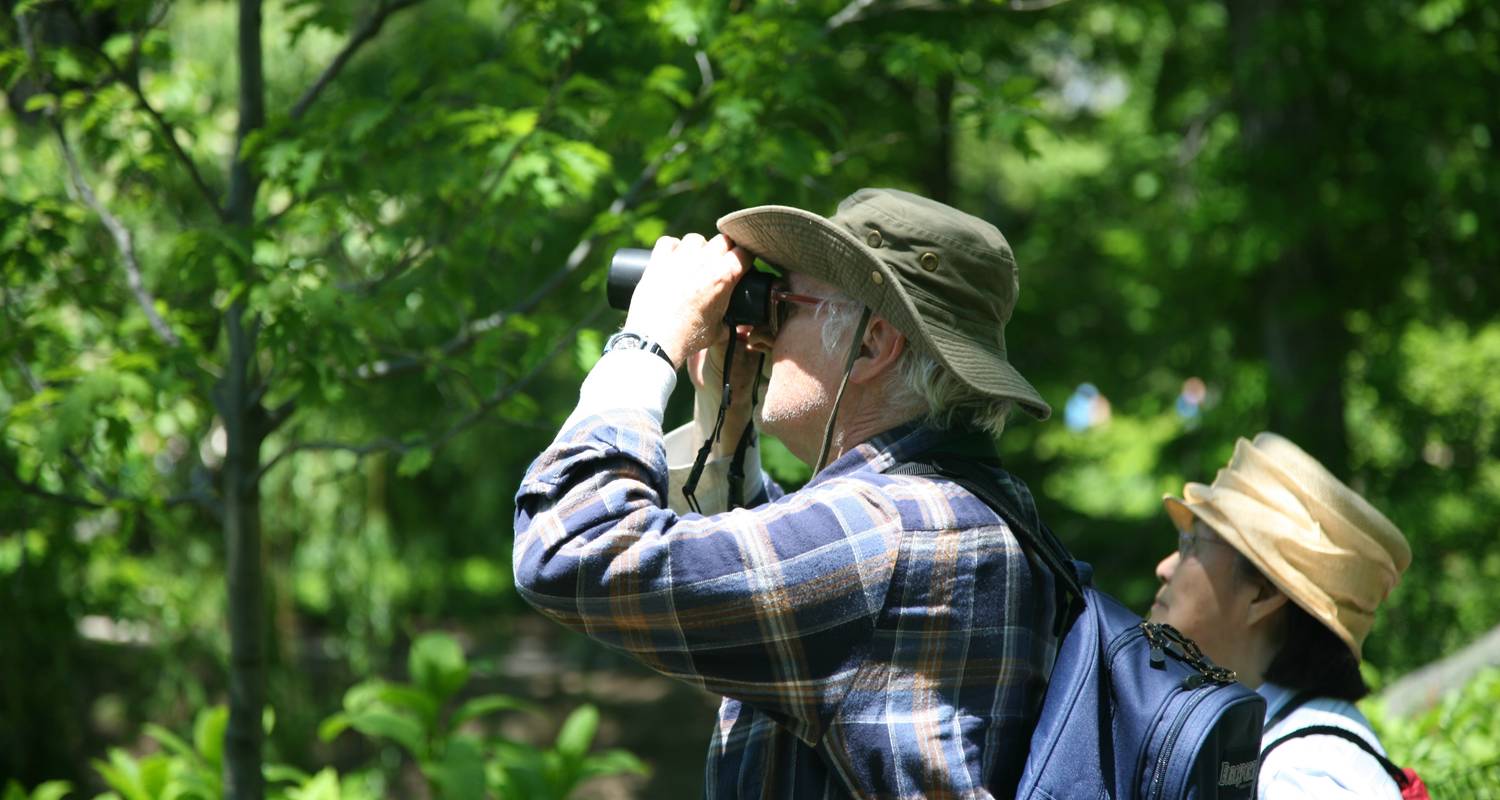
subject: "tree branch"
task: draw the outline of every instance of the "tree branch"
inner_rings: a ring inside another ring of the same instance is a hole
[[[530,312],[565,282],[591,254],[599,236],[581,239],[570,253],[562,269],[555,272],[540,286],[515,306],[495,312],[465,325],[461,331],[440,348],[441,357],[450,357],[471,348],[482,335],[500,327],[512,316]],[[608,208],[608,214],[617,215],[634,206],[644,190],[655,178],[662,166],[686,150],[685,142],[678,142],[662,153],[647,166],[626,191],[614,200]],[[403,357],[394,359],[385,359],[361,365],[355,371],[359,377],[369,379],[383,378],[418,369],[428,363],[428,359],[420,357]],[[676,124],[672,131],[677,132],[682,125]]]
[[[877,14],[887,14],[905,11],[929,11],[934,12],[973,11],[976,7],[940,0],[898,0],[880,5],[878,0],[853,0],[829,18],[824,25],[825,34]],[[1044,10],[1064,3],[1069,0],[1008,0],[1007,6],[1010,11],[1026,12]]]
[[[155,300],[145,283],[130,230],[99,201],[83,174],[60,122],[54,117],[51,122],[68,168],[71,180],[82,201],[98,215],[110,234],[121,256],[129,288],[148,320],[150,326],[160,339],[171,347],[181,347],[183,343],[155,307]]]
[[[6,463],[4,469],[5,474],[22,492],[48,500],[75,507],[96,510],[105,508],[106,505],[75,495],[51,491],[34,482],[23,479],[13,465]]]
[[[440,449],[456,436],[481,421],[491,412],[524,388],[550,365],[558,353],[572,344],[582,330],[591,325],[607,310],[602,303],[576,323],[522,376],[498,389],[479,403],[472,411],[437,435],[424,440],[407,442],[385,437],[359,444],[327,440],[295,442],[287,445],[266,463],[258,477],[262,479],[276,466],[293,455],[300,452],[329,451],[352,453],[361,459],[371,454],[388,452],[403,453],[422,448],[435,451]]]
[[[358,51],[378,34],[389,17],[396,12],[416,4],[422,0],[394,0],[378,3],[373,13],[364,19],[345,45],[318,77],[304,92],[293,106],[289,114],[292,121],[301,119],[327,86],[335,79]]]
[[[126,86],[131,92],[140,108],[152,119],[158,133],[175,158],[188,174],[199,193],[221,221],[225,220],[225,212],[220,206],[217,195],[209,185],[194,161],[178,141],[175,128],[153,105],[146,96],[137,74],[132,70],[127,71],[114,61],[98,44],[90,42],[88,47],[106,66],[114,80]],[[65,3],[67,12],[82,29],[86,24],[72,3]],[[132,63],[137,59],[144,31],[139,31],[136,37],[131,56]]]
[[[1009,7],[1013,10],[1026,12],[1043,10],[1061,5],[1069,0],[1010,0]]]
[[[110,234],[121,255],[129,287],[146,316],[151,327],[162,340],[172,347],[182,347],[181,340],[156,310],[155,301],[145,284],[137,257],[131,232],[98,199],[83,173],[62,124],[53,107],[49,107],[44,113],[57,139],[66,163],[73,186],[84,203],[98,215]],[[23,47],[34,69],[39,63],[29,17],[21,16],[17,20]]]

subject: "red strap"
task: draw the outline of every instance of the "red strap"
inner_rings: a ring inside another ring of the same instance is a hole
[[[1431,800],[1427,788],[1422,780],[1412,768],[1408,767],[1401,770],[1408,781],[1402,788],[1401,797],[1405,800]]]

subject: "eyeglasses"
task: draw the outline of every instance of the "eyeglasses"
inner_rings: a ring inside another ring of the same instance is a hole
[[[1180,531],[1178,535],[1178,545],[1177,550],[1180,561],[1196,553],[1199,545],[1204,543],[1225,545],[1222,540],[1201,535],[1196,525],[1187,531]]]
[[[786,323],[794,306],[799,305],[815,307],[825,302],[825,298],[793,293],[785,289],[777,288],[770,292],[771,307],[769,317],[771,338],[775,338]]]

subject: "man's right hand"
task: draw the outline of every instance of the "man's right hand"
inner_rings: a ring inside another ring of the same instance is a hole
[[[733,289],[753,261],[753,257],[719,234],[708,240],[697,234],[688,234],[680,240],[664,236],[657,241],[645,271],[633,294],[624,329],[645,336],[664,348],[676,367],[682,366],[693,352],[726,339],[723,321]]]

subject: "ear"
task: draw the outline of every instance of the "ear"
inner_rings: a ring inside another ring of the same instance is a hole
[[[860,357],[856,360],[850,373],[850,382],[854,384],[869,384],[880,380],[894,369],[907,344],[906,337],[884,318],[873,315],[867,326],[861,347]]]
[[[1261,624],[1276,615],[1289,601],[1288,597],[1273,584],[1266,580],[1257,580],[1255,593],[1247,609],[1247,624],[1252,627]]]

